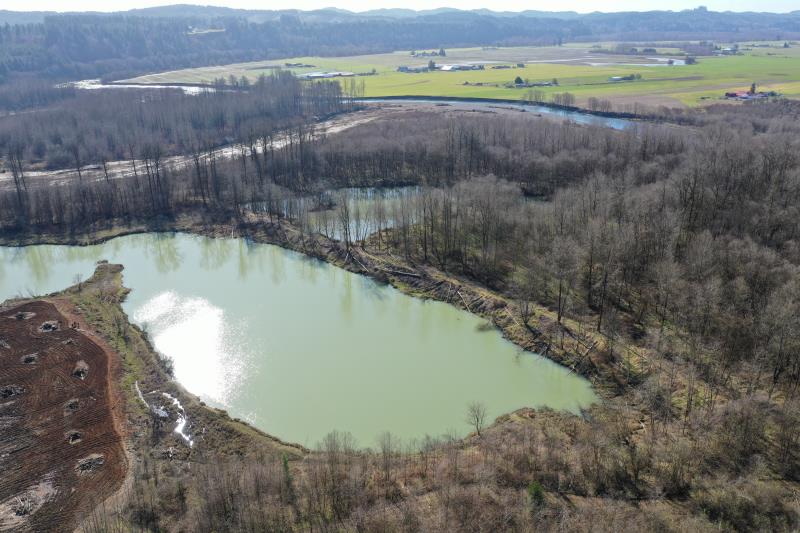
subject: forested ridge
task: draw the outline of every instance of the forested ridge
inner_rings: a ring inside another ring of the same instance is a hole
[[[676,12],[657,11],[640,13],[544,14],[533,12],[516,16],[501,13],[445,10],[406,16],[391,16],[391,12],[356,14],[336,10],[243,12],[208,8],[189,7],[180,9],[143,10],[111,14],[47,14],[40,22],[18,19],[24,23],[0,25],[0,81],[31,74],[52,79],[122,78],[141,73],[187,67],[306,55],[347,55],[448,46],[505,45],[553,45],[568,41],[605,40],[659,40],[792,39],[800,37],[800,13],[718,13],[701,9]]]

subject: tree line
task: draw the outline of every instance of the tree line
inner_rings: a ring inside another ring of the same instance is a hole
[[[57,106],[32,113],[17,114],[0,118],[0,152],[9,160],[16,159],[27,169],[80,169],[88,165],[104,164],[110,161],[141,158],[144,151],[156,146],[163,156],[187,153],[200,148],[211,148],[256,135],[265,135],[284,128],[295,122],[315,120],[353,107],[352,94],[343,92],[339,84],[328,82],[303,83],[287,72],[278,71],[268,76],[262,76],[245,90],[213,89],[190,95],[176,89],[155,90],[121,89],[73,92],[72,97]]]

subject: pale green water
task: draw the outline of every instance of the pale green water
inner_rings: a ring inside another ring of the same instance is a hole
[[[145,325],[158,350],[174,359],[176,378],[192,392],[267,431],[286,440],[314,446],[331,430],[350,431],[361,446],[374,446],[376,435],[387,430],[406,440],[453,431],[462,435],[470,431],[464,420],[468,403],[478,401],[485,403],[490,419],[524,406],[544,406],[575,411],[596,400],[588,382],[544,358],[520,351],[494,330],[480,332],[481,319],[446,304],[422,301],[332,266],[274,246],[248,243],[241,239],[216,239],[180,234],[145,234],[118,238],[101,245],[86,247],[48,246],[0,249],[0,300],[20,294],[54,292],[71,284],[76,274],[89,277],[98,259],[125,264],[124,283],[133,290],[123,307],[136,324]]]

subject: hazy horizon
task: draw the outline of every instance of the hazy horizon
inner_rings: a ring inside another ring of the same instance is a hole
[[[418,11],[442,8],[450,8],[466,10],[484,9],[517,12],[529,10],[550,11],[574,11],[579,13],[645,11],[678,11],[697,8],[701,4],[711,11],[756,12],[786,13],[800,9],[796,0],[752,0],[699,2],[690,0],[678,0],[667,3],[651,0],[596,1],[564,0],[554,9],[552,3],[538,0],[496,0],[489,5],[483,0],[457,0],[433,5],[424,0],[408,0],[401,3],[387,0],[338,0],[335,4],[330,0],[297,0],[288,8],[284,2],[277,3],[254,0],[238,0],[207,2],[173,2],[138,0],[127,0],[115,2],[96,0],[76,0],[69,3],[69,9],[64,9],[64,2],[60,0],[7,0],[2,10],[26,12],[37,11],[73,12],[88,11],[111,12],[134,9],[183,4],[258,10],[280,10],[291,9],[308,10],[335,8],[358,12],[380,9],[409,9]]]

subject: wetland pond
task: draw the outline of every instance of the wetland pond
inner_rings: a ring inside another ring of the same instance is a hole
[[[481,401],[487,408],[487,421],[522,407],[546,406],[575,412],[597,400],[588,381],[543,357],[522,351],[480,318],[446,304],[414,298],[364,277],[273,245],[253,243],[241,238],[215,239],[193,235],[152,233],[115,238],[103,244],[83,247],[46,245],[0,248],[0,301],[14,296],[55,292],[73,284],[77,275],[88,278],[98,260],[124,264],[124,284],[132,290],[123,306],[133,322],[146,329],[157,350],[173,360],[176,379],[189,391],[281,439],[315,447],[330,430],[351,432],[359,446],[374,447],[378,435],[387,430],[406,441],[451,433],[462,436],[471,431],[465,420],[468,404]]]

